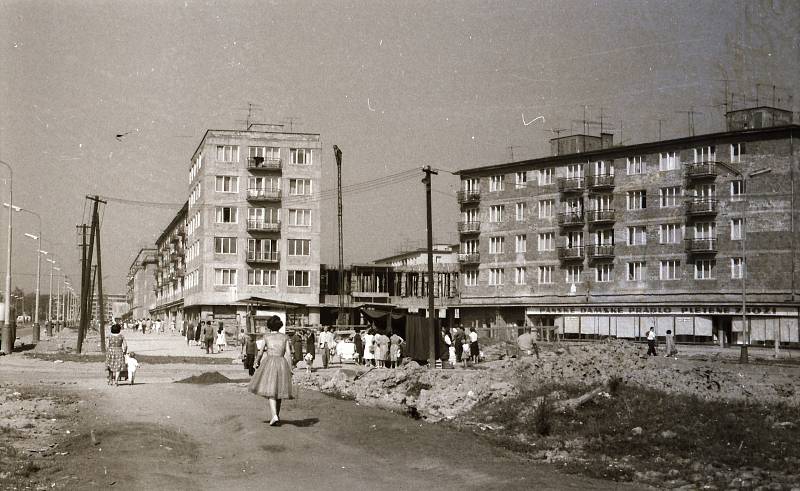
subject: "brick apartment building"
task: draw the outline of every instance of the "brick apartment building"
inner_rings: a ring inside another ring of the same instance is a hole
[[[248,312],[262,318],[275,313],[285,318],[288,310],[292,312],[291,324],[319,324],[320,213],[319,188],[321,177],[321,146],[318,134],[284,132],[280,125],[251,125],[249,130],[208,130],[191,158],[188,174],[188,201],[163,232],[157,242],[156,301],[150,314],[182,324],[183,319],[194,324],[201,319],[224,323],[229,333],[244,325]]]
[[[462,324],[474,326],[549,326],[569,337],[640,337],[652,325],[661,336],[670,328],[683,341],[707,341],[721,337],[733,343],[746,342],[742,320],[743,287],[746,291],[746,316],[753,344],[771,342],[779,331],[781,342],[797,343],[800,270],[797,229],[800,168],[798,164],[800,126],[792,124],[792,112],[763,106],[727,113],[727,131],[627,146],[613,146],[612,134],[567,136],[551,140],[551,157],[460,170],[462,185],[458,198],[463,218],[459,221],[461,274],[460,309]]]

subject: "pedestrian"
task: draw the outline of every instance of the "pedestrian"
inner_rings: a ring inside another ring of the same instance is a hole
[[[677,354],[677,350],[675,346],[674,335],[673,337],[672,331],[668,329],[666,332],[665,342],[666,348],[666,352],[665,357],[673,356]]]
[[[198,346],[200,343],[201,336],[205,335],[204,334],[204,324],[202,320],[199,320],[196,329],[195,327],[194,338],[195,346]]]
[[[214,348],[213,350],[214,340],[214,332],[211,321],[206,321],[205,334],[204,343],[205,341],[206,354],[214,354]]]
[[[111,326],[110,333],[107,341],[106,362],[106,366],[108,374],[108,384],[118,386],[119,378],[124,362],[124,356],[127,351],[127,343],[124,337],[121,333],[121,326],[116,323]]]
[[[374,344],[375,330],[370,328],[367,332],[364,337],[364,359],[365,365],[370,366],[375,365],[375,342]]]
[[[323,368],[327,368],[331,361],[332,352],[335,352],[335,340],[332,326],[327,328],[323,328],[323,330],[320,334],[319,341],[321,352]]]
[[[356,329],[353,341],[354,342],[356,361],[357,364],[364,364],[363,356],[364,358],[364,344],[363,340],[361,336],[361,331]]]
[[[657,339],[654,328],[655,327],[651,326],[648,332],[646,337],[648,346],[647,356],[657,356],[656,346],[657,342]]]
[[[176,331],[176,321],[173,319],[171,319],[170,322],[170,326],[171,334],[174,335]]]
[[[292,370],[285,356],[286,352],[291,350],[291,345],[286,335],[279,332],[283,324],[279,316],[272,316],[267,323],[268,333],[264,335],[265,344],[263,349],[259,351],[256,364],[256,370],[248,386],[248,390],[253,393],[267,398],[272,416],[269,423],[270,426],[279,426],[280,420],[281,400],[294,398],[292,383]]]
[[[291,335],[292,351],[292,366],[296,367],[303,358],[303,343],[302,334],[300,331],[296,331]]]
[[[305,341],[305,358],[307,366],[309,369],[313,366],[313,362],[315,358],[315,350],[316,344],[315,335],[313,330],[309,330],[306,336]]]
[[[190,341],[194,339],[194,329],[190,322],[189,324],[187,321],[186,334],[186,342],[188,347],[190,345]]]
[[[524,332],[518,336],[517,340],[518,350],[518,358],[526,356],[530,356],[534,354],[534,352],[538,353],[538,348],[535,341],[535,338],[530,328],[525,328]]]
[[[391,337],[389,339],[390,341],[389,358],[391,368],[397,368],[401,358],[401,349],[405,342],[398,334],[393,332]]]
[[[255,371],[254,365],[257,351],[256,335],[254,334],[247,335],[245,342],[243,346],[244,362],[244,368],[248,370],[249,375],[252,377]]]
[[[379,367],[384,368],[388,366],[389,352],[389,347],[390,341],[389,337],[384,334],[383,331],[378,331],[374,337],[375,351],[375,359]]]
[[[447,362],[450,368],[454,368],[456,360],[456,349],[454,345],[453,338],[446,328],[442,328],[442,335],[444,342],[447,347],[447,352],[443,353],[442,360]],[[443,368],[446,368],[443,363]]]
[[[222,322],[219,322],[218,330],[216,336],[216,343],[219,353],[223,352],[223,348],[227,346],[226,334]]]
[[[461,363],[464,356],[464,352],[463,348],[466,336],[462,328],[459,326],[454,329],[453,341],[455,352],[456,363]]]
[[[474,363],[479,363],[480,353],[477,333],[474,327],[472,327],[469,334],[470,348],[470,360]]]
[[[125,355],[125,363],[127,367],[129,381],[130,385],[134,385],[134,380],[136,371],[140,365],[138,361],[135,357],[135,353],[131,352]]]

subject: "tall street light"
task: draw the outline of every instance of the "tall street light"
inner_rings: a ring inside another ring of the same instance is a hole
[[[14,341],[11,337],[10,314],[11,288],[11,265],[12,243],[12,209],[9,207],[8,216],[8,226],[7,249],[6,265],[5,284],[5,304],[3,320],[0,326],[0,330],[2,330],[2,349],[4,353],[11,354],[13,350],[13,345]],[[13,203],[13,168],[7,163],[0,159],[0,164],[8,169],[9,173],[9,203]]]
[[[51,265],[48,301],[48,313],[47,317],[48,319],[48,323],[52,323],[52,296],[53,276],[54,270],[60,270],[60,268],[55,267],[56,261],[49,258],[47,260]]]
[[[32,335],[32,341],[35,345],[40,339],[40,325],[39,316],[40,294],[40,281],[41,259],[42,249],[41,251],[42,233],[42,219],[39,213],[8,203],[3,203],[3,206],[7,207],[15,212],[27,212],[37,217],[39,226],[38,231],[38,236],[33,234],[27,233],[23,234],[27,237],[38,241],[36,282],[35,293],[36,297],[34,321]]]

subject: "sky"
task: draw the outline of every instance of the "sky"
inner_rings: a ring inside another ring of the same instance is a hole
[[[41,214],[44,245],[76,286],[80,281],[77,224],[90,221],[88,195],[103,195],[101,239],[105,291],[124,294],[128,269],[140,248],[151,245],[188,197],[189,160],[206,129],[244,129],[250,103],[253,121],[284,124],[296,131],[321,134],[324,190],[336,188],[334,143],[343,150],[343,182],[345,186],[429,165],[441,171],[433,179],[434,236],[438,242],[456,243],[458,169],[547,156],[553,130],[581,131],[584,111],[592,122],[602,118],[618,143],[629,144],[657,139],[660,118],[663,139],[687,135],[687,111],[695,110],[695,133],[722,131],[726,82],[737,103],[770,102],[773,84],[781,105],[796,111],[800,68],[800,1],[748,1],[408,1],[370,0],[362,1],[0,1],[0,159],[13,167],[13,203]],[[344,194],[344,262],[367,262],[425,242],[425,202],[421,171],[383,187]],[[31,292],[36,270],[35,244],[22,234],[38,232],[37,218],[24,212],[14,214],[13,284]],[[322,201],[322,261],[337,262],[336,200]],[[0,215],[0,252],[5,259],[6,212]],[[0,167],[0,196],[8,200],[8,172]]]

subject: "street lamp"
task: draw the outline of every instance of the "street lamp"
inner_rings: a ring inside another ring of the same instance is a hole
[[[0,330],[2,330],[2,349],[4,353],[11,354],[13,350],[13,345],[14,341],[11,336],[10,315],[11,283],[11,266],[12,244],[12,210],[9,206],[8,219],[7,253],[6,262],[5,287],[5,304],[3,320],[0,326]],[[9,202],[13,204],[13,168],[7,163],[0,159],[0,164],[8,169],[9,173]]]
[[[60,269],[55,267],[56,261],[49,258],[46,259],[51,264],[50,279],[49,287],[48,304],[48,323],[52,323],[52,297],[53,275],[54,269],[58,269],[60,272]]]
[[[40,338],[39,306],[40,304],[40,280],[41,258],[42,227],[42,219],[39,213],[7,203],[2,205],[16,212],[27,212],[37,217],[39,226],[38,231],[38,236],[33,234],[27,233],[23,234],[27,237],[38,241],[36,283],[35,292],[36,296],[34,320],[32,335],[32,341],[34,344],[39,342]]]

